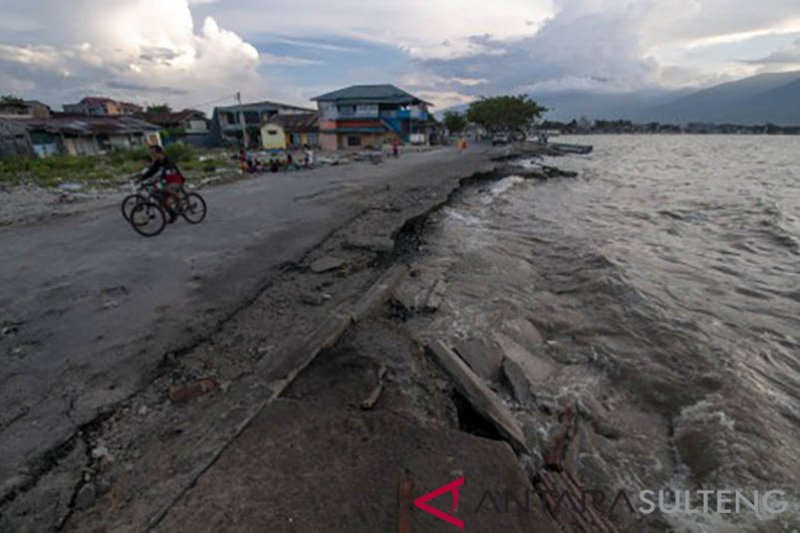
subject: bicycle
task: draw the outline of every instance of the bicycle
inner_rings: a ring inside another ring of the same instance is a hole
[[[123,198],[121,206],[123,216],[139,234],[148,237],[156,236],[162,232],[167,223],[166,209],[170,211],[176,216],[180,215],[188,222],[192,224],[198,224],[204,220],[207,212],[207,207],[204,199],[198,193],[187,193],[182,183],[176,191],[165,188],[159,181],[142,180],[132,183],[135,192]]]

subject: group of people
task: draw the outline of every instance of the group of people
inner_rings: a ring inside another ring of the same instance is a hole
[[[239,160],[242,171],[246,173],[290,171],[299,170],[302,168],[312,168],[315,164],[315,156],[313,148],[306,144],[303,148],[303,160],[300,165],[295,161],[291,152],[287,151],[285,157],[277,156],[270,157],[268,161],[262,161],[258,155],[250,155],[244,148],[240,150]]]

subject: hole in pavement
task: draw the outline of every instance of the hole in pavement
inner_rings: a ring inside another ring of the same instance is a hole
[[[494,440],[503,440],[493,425],[475,410],[469,401],[458,391],[454,391],[453,396],[453,400],[456,407],[460,430],[477,436]]]

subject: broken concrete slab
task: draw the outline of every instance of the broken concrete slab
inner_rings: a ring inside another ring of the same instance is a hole
[[[393,290],[407,274],[408,270],[407,265],[394,265],[387,270],[367,291],[356,303],[352,308],[351,315],[354,322],[359,321],[388,299]]]
[[[507,336],[520,345],[529,349],[535,346],[545,345],[545,339],[541,333],[528,319],[520,317],[503,322],[500,331]]]
[[[310,270],[315,273],[324,273],[343,268],[347,264],[346,260],[332,256],[324,256],[312,262],[309,266]]]
[[[530,351],[520,345],[510,338],[501,333],[495,333],[493,336],[499,345],[502,353],[504,357],[511,360],[518,365],[525,373],[529,380],[532,384],[543,383],[558,372],[559,366],[540,350]]]
[[[440,306],[447,289],[447,283],[440,278],[431,288],[424,306],[425,311],[430,312],[436,311]]]
[[[290,400],[279,399],[258,415],[236,441],[154,528],[157,532],[238,530],[243,531],[336,531],[361,532],[396,531],[405,522],[411,531],[448,532],[455,527],[413,506],[405,513],[398,504],[398,485],[406,484],[405,508],[418,497],[463,476],[467,482],[459,488],[458,506],[452,513],[472,531],[537,532],[557,531],[540,501],[531,500],[529,511],[505,511],[504,489],[522,498],[532,487],[508,444],[478,437],[452,429],[415,424],[407,418],[387,413],[364,412]],[[449,511],[453,501],[444,496],[430,505]],[[487,490],[500,507],[486,501]]]
[[[527,407],[534,405],[535,401],[535,397],[532,390],[530,381],[526,373],[520,365],[509,358],[504,358],[502,365],[503,372],[511,388],[512,392],[514,396],[521,405]]]
[[[524,435],[521,428],[511,413],[502,401],[460,357],[440,340],[435,340],[428,345],[429,350],[434,354],[442,367],[448,372],[455,382],[456,387],[471,404],[476,411],[492,423],[503,437],[507,439],[512,446],[521,451],[527,451]]]
[[[418,282],[411,278],[402,280],[392,292],[391,299],[398,304],[407,312],[411,314],[416,313],[420,308],[424,300],[425,292],[421,288]]]
[[[503,356],[499,345],[491,338],[482,337],[480,338],[472,338],[455,344],[454,349],[476,374],[488,382],[497,382],[501,376],[503,361]]]

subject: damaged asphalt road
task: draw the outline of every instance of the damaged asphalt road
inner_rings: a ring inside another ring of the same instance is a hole
[[[95,498],[114,489],[108,483],[128,477],[133,489],[165,466],[157,460],[164,445],[177,454],[176,439],[196,446],[192,453],[202,455],[204,442],[210,450],[230,436],[222,426],[218,435],[200,435],[183,421],[193,416],[235,420],[238,410],[259,391],[239,396],[236,403],[207,414],[199,404],[177,413],[168,399],[173,387],[212,375],[221,393],[235,396],[237,382],[261,360],[269,358],[286,338],[300,338],[340,301],[357,295],[375,275],[370,267],[391,250],[393,231],[446,199],[461,178],[494,168],[489,152],[460,156],[450,149],[409,155],[380,165],[363,164],[321,168],[311,172],[265,176],[208,191],[209,217],[202,225],[193,228],[179,222],[156,239],[142,240],[122,221],[116,207],[40,225],[7,228],[0,233],[4,255],[0,301],[2,313],[0,400],[5,408],[0,416],[0,524],[43,531],[67,527],[74,510],[90,506]],[[123,522],[130,527],[146,523],[159,508],[158,493],[137,508],[120,495],[118,504],[128,512]],[[85,465],[112,470],[113,476],[95,484]],[[190,478],[194,456],[188,453],[182,465]],[[149,451],[152,461],[141,468],[136,462]],[[249,315],[241,320],[231,320],[245,309]],[[135,450],[126,457],[121,446]]]

